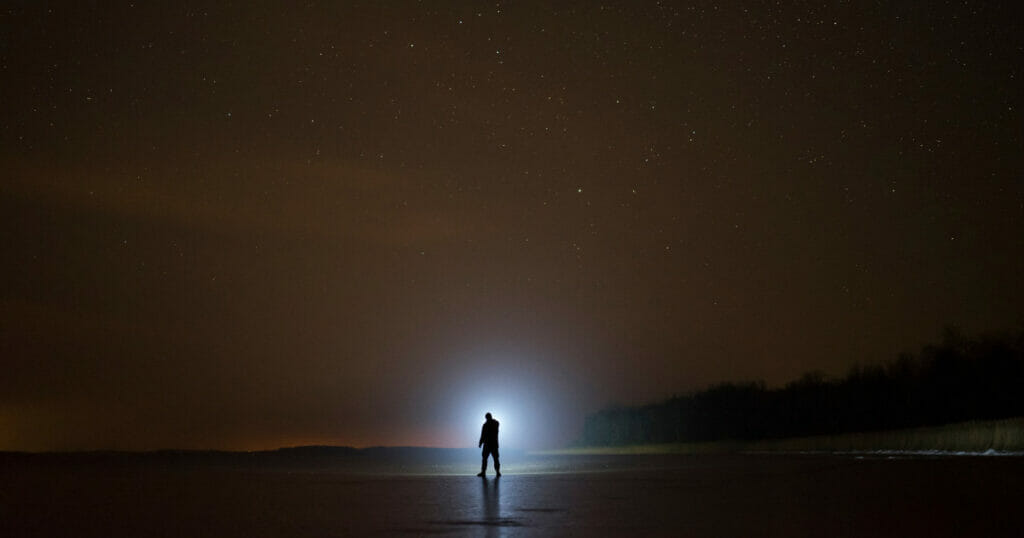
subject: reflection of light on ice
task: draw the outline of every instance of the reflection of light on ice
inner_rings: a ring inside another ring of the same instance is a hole
[[[1001,451],[993,449],[983,451],[925,450],[864,450],[842,451],[798,451],[793,453],[814,455],[819,454],[848,455],[862,459],[869,456],[882,456],[890,458],[911,457],[933,457],[966,456],[978,457],[983,456],[1010,456],[1017,457],[1024,456],[1024,451]]]

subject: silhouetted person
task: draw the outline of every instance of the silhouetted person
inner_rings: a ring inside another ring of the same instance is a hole
[[[497,478],[501,476],[498,446],[498,434],[499,422],[493,419],[490,413],[486,413],[485,418],[486,420],[482,427],[481,434],[478,444],[478,448],[483,446],[482,457],[482,463],[481,472],[476,476],[484,477],[487,467],[487,461],[488,455],[492,456],[495,470]]]

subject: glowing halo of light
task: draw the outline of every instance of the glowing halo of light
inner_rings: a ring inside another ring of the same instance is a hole
[[[499,422],[499,445],[508,448],[521,448],[528,441],[522,437],[522,429],[523,421],[532,419],[508,398],[496,395],[478,395],[474,397],[468,397],[459,421],[462,426],[458,429],[465,432],[467,442],[475,446],[479,438],[486,413],[491,413],[493,418]]]
[[[500,422],[499,441],[501,448],[514,449],[534,448],[543,437],[541,432],[547,424],[544,419],[545,403],[546,399],[535,383],[529,383],[519,378],[488,386],[470,385],[474,387],[457,398],[456,407],[450,414],[456,425],[457,438],[454,443],[464,442],[464,446],[476,446],[486,413],[491,413],[493,418]]]
[[[576,379],[563,369],[558,358],[542,350],[499,350],[479,348],[452,353],[448,367],[453,372],[450,377],[432,386],[429,390],[444,394],[436,409],[439,426],[443,427],[446,446],[476,448],[485,414],[490,412],[500,424],[499,436],[500,448],[510,450],[535,450],[563,446],[576,424],[574,397],[579,394],[579,385]]]
[[[500,446],[517,447],[522,444],[515,425],[519,422],[514,413],[507,412],[499,405],[492,405],[489,409],[475,414],[471,417],[467,415],[467,423],[474,424],[475,435],[473,438],[474,441],[478,440],[481,428],[485,420],[484,413],[491,413],[493,419],[499,421],[499,442]],[[471,421],[475,418],[475,422]]]

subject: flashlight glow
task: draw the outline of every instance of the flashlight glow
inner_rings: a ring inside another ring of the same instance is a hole
[[[571,378],[557,367],[558,361],[539,353],[515,352],[498,352],[491,350],[475,350],[452,360],[454,375],[432,390],[445,392],[442,414],[448,447],[477,447],[486,413],[490,413],[499,423],[499,446],[511,450],[531,450],[557,447],[573,434],[569,431],[576,422],[569,422],[575,405],[574,396],[579,394]]]
[[[544,417],[547,410],[546,399],[542,392],[536,389],[536,385],[525,383],[521,380],[512,380],[488,387],[477,386],[462,397],[458,407],[458,412],[452,415],[458,417],[459,427],[455,429],[464,433],[459,434],[467,446],[476,446],[487,413],[491,413],[494,420],[499,421],[499,445],[504,448],[512,449],[533,448],[543,441],[542,431],[546,425]]]

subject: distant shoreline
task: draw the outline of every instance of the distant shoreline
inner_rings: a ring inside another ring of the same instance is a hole
[[[720,454],[744,452],[770,453],[774,452],[885,453],[962,453],[967,454],[1024,453],[1024,416],[1008,419],[963,422],[939,426],[893,430],[753,441],[721,441],[688,443],[638,444],[615,446],[585,446],[536,452],[542,455],[633,455],[656,454]]]
[[[102,463],[106,462],[129,463],[201,463],[231,465],[292,464],[317,466],[344,463],[362,464],[383,461],[402,461],[411,463],[445,461],[477,460],[480,452],[474,448],[447,448],[403,446],[389,447],[384,446],[360,448],[344,446],[312,445],[253,451],[190,449],[120,450],[48,451],[37,452],[25,451],[0,451],[0,463],[7,461],[27,461],[77,463]]]
[[[694,454],[773,453],[823,453],[990,454],[1024,454],[1024,416],[1006,419],[964,422],[931,427],[752,441],[723,441],[684,443],[638,444],[611,446],[584,446],[543,450],[509,450],[509,453],[550,456]],[[102,450],[32,452],[28,451],[0,451],[0,459],[84,460],[127,459],[152,460],[197,460],[263,463],[284,462],[331,463],[339,460],[364,461],[393,458],[413,461],[460,460],[478,456],[478,449],[404,446],[382,446],[359,448],[345,446],[313,445],[253,451],[186,449],[160,449],[144,451]]]

